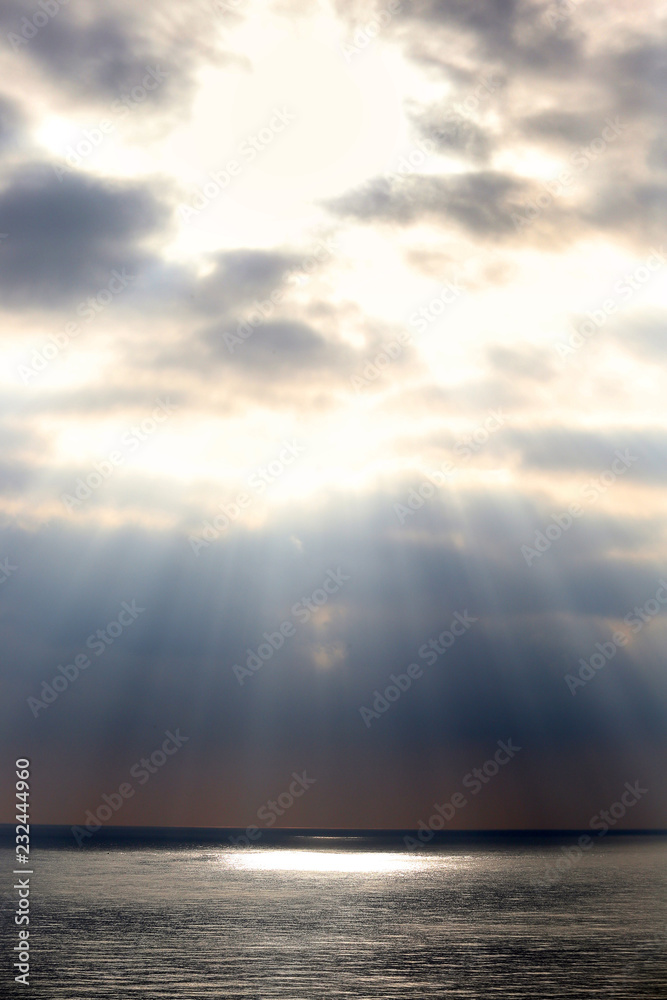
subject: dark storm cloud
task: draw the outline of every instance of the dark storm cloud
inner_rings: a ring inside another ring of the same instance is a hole
[[[65,91],[82,100],[118,98],[125,89],[140,85],[149,65],[169,74],[166,84],[152,95],[156,101],[179,99],[190,85],[197,62],[212,55],[210,39],[221,19],[212,12],[197,4],[185,6],[170,2],[156,7],[149,4],[138,5],[118,0],[102,7],[93,0],[64,3],[60,0],[46,0],[47,16],[37,4],[33,9],[17,0],[8,0],[0,10],[0,30],[11,49],[40,67]],[[37,11],[39,23],[36,27],[32,20]]]
[[[87,293],[96,293],[108,285],[114,269],[125,270],[136,280],[151,262],[151,256],[140,248],[142,240],[160,231],[166,225],[167,212],[148,184],[92,180],[76,173],[59,180],[47,165],[31,164],[14,173],[0,193],[0,229],[9,235],[0,245],[0,283],[5,301],[13,305],[60,305]]]

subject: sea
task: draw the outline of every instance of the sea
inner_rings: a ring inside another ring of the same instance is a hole
[[[603,838],[585,852],[573,850],[576,840],[437,844],[409,850],[401,838],[295,837],[284,842],[235,847],[226,840],[197,843],[92,842],[84,848],[60,843],[35,848],[30,859],[30,987],[14,983],[10,969],[17,928],[13,921],[17,893],[12,888],[13,853],[3,847],[3,982],[0,995],[81,1000],[107,998],[258,1000],[465,998],[472,1000],[569,1000],[598,997],[657,1000],[666,997],[667,843],[664,837]]]

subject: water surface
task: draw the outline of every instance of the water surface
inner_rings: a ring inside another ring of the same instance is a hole
[[[33,987],[45,998],[195,998],[310,1000],[314,998],[500,998],[504,1000],[599,997],[656,999],[667,994],[665,947],[667,852],[664,842],[650,837],[601,841],[580,861],[560,874],[554,864],[564,856],[559,845],[445,845],[418,852],[360,841],[326,840],[252,849],[213,845],[108,846],[41,848],[33,854],[31,938]],[[10,851],[4,851],[4,872],[13,867]],[[14,908],[10,893],[2,903],[6,913]]]

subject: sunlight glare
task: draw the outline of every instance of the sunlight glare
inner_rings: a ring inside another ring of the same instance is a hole
[[[360,852],[331,852],[307,850],[266,850],[262,851],[244,851],[227,855],[226,858],[233,867],[245,870],[320,872],[365,873],[394,872],[414,870],[418,865],[417,859],[390,853]]]

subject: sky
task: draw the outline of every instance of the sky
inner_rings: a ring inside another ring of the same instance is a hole
[[[4,760],[30,759],[32,822],[81,824],[111,797],[107,822],[126,825],[414,828],[459,792],[445,829],[584,828],[636,783],[644,790],[610,825],[620,828],[667,827],[664,787],[667,606],[665,317],[667,313],[666,11],[662,2],[465,0],[155,3],[6,0],[0,12],[0,611]],[[2,819],[14,816],[8,790]]]

